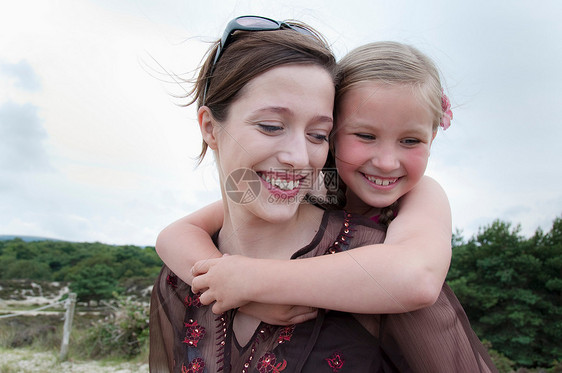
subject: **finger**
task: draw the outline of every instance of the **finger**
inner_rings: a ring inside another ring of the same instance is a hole
[[[228,310],[221,306],[219,302],[215,302],[215,303],[212,308],[212,312],[217,315],[219,315],[227,311]]]
[[[291,316],[297,316],[300,314],[305,314],[317,311],[317,308],[308,306],[292,306],[288,313],[290,317]]]
[[[208,287],[208,286],[205,275],[199,275],[195,277],[194,277],[192,281],[192,291],[195,293],[199,293],[205,291]]]
[[[215,301],[214,297],[211,293],[210,291],[205,291],[201,293],[199,297],[199,301],[204,305],[208,305],[214,302]]]
[[[318,316],[318,311],[319,310],[315,309],[314,310],[309,312],[297,315],[290,319],[290,323],[293,324],[297,324],[302,323],[315,318]]]
[[[191,269],[192,276],[196,277],[197,276],[206,273],[209,269],[211,265],[211,259],[207,259],[205,260],[201,260],[195,263]]]

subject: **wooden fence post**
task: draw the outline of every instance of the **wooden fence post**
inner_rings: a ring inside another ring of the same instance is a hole
[[[60,356],[60,360],[64,361],[67,358],[69,342],[71,330],[75,308],[76,298],[76,293],[70,293],[68,298],[65,304],[66,311],[65,316],[65,320],[63,332],[63,336],[61,344]]]

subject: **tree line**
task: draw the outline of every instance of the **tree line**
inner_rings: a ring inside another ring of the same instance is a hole
[[[458,232],[452,236],[452,260],[447,280],[464,307],[474,329],[480,338],[490,344],[507,366],[544,367],[560,366],[562,352],[562,218],[556,218],[549,233],[538,229],[532,237],[522,237],[520,227],[498,220],[480,229],[478,233],[467,240]],[[0,279],[24,279],[68,282],[81,301],[108,299],[132,284],[151,285],[158,274],[162,263],[153,247],[117,246],[95,243],[76,243],[60,241],[45,241],[25,242],[20,239],[0,241]]]
[[[153,247],[141,247],[130,245],[118,246],[99,243],[72,242],[47,240],[26,242],[17,238],[12,240],[0,241],[0,279],[28,279],[38,281],[55,281],[68,282],[71,290],[77,294],[79,301],[87,302],[113,298],[114,294],[119,294],[132,287],[146,287],[152,285],[162,266],[162,262]]]
[[[479,337],[490,342],[494,350],[498,351],[519,366],[534,367],[560,366],[562,359],[562,218],[556,218],[550,231],[546,233],[539,229],[531,238],[525,238],[520,233],[520,227],[498,220],[483,228],[473,237],[466,241],[457,233],[453,238],[453,252],[451,266],[447,277],[447,281],[458,297],[466,312],[473,328]]]

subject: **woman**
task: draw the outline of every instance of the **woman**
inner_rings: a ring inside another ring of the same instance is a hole
[[[203,156],[208,146],[214,151],[220,176],[224,205],[223,227],[215,239],[222,252],[256,257],[284,259],[324,254],[338,238],[340,231],[355,220],[341,212],[326,212],[315,206],[299,203],[308,191],[300,185],[313,185],[328,154],[328,137],[333,125],[333,110],[335,59],[326,44],[309,29],[255,17],[238,18],[230,23],[221,42],[208,58],[201,71],[194,92],[199,105],[198,118],[204,142]],[[376,347],[376,338],[350,314],[331,313],[289,329],[267,325],[254,318],[232,311],[216,317],[209,307],[201,307],[196,296],[165,267],[155,285],[151,305],[151,342],[150,363],[151,371],[210,372],[223,371],[263,371],[300,370],[317,372],[319,363],[331,370],[343,365],[350,371],[360,371],[366,366],[369,371],[379,371],[383,361]],[[261,189],[254,200],[248,203],[237,203],[228,195],[225,181],[241,169],[251,170],[259,184]],[[364,228],[355,241],[380,242],[385,234],[381,230],[366,228],[373,222],[365,221],[359,225]],[[287,248],[302,247],[296,254],[291,250],[276,250],[278,241],[285,241]],[[369,319],[365,324],[374,333],[375,324]],[[349,325],[345,335],[340,335],[342,325]],[[277,203],[271,204],[270,196],[276,196]],[[253,32],[233,32],[240,29]]]

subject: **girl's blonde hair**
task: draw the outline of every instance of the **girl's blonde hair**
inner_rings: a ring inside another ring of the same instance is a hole
[[[396,42],[373,42],[357,48],[347,54],[338,64],[336,99],[336,108],[340,99],[351,89],[356,85],[368,81],[373,81],[385,84],[403,84],[410,85],[419,98],[426,102],[433,115],[433,131],[437,130],[443,116],[442,101],[443,92],[438,69],[430,58],[412,46]]]
[[[336,128],[338,121],[339,103],[343,96],[356,86],[365,82],[374,82],[386,84],[400,84],[409,85],[417,96],[427,104],[430,111],[433,115],[432,127],[435,132],[442,120],[444,114],[442,104],[443,91],[438,69],[431,59],[414,47],[399,42],[373,42],[357,48],[348,53],[338,64],[338,69],[336,77],[336,93],[335,110]],[[381,209],[378,222],[387,226],[396,215],[398,207],[398,200],[391,205]],[[337,200],[336,207],[343,208],[346,203],[345,193],[347,188],[342,179],[338,177],[338,189],[330,194],[335,194]],[[331,151],[326,164],[326,168],[331,170],[335,169],[334,147],[331,142]]]

